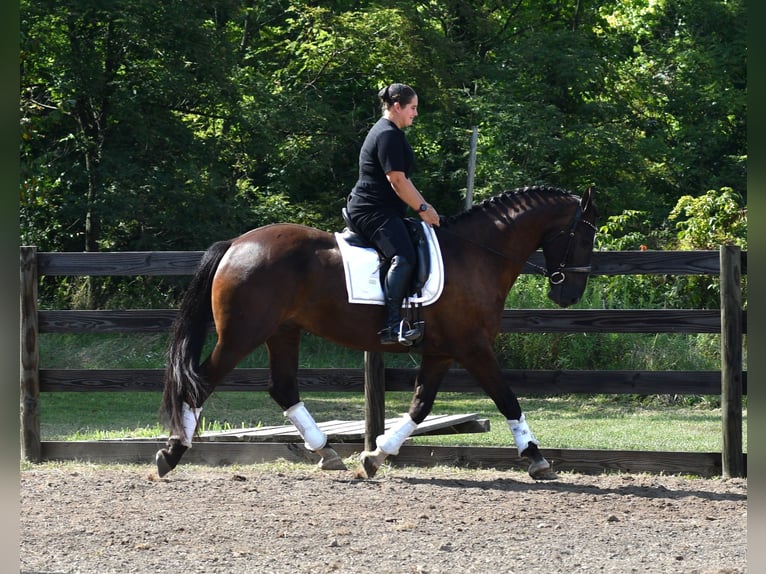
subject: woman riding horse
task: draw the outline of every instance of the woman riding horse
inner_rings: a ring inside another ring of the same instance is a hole
[[[382,116],[367,134],[359,155],[359,177],[347,201],[347,212],[354,229],[366,238],[384,258],[384,265],[388,267],[383,285],[385,312],[384,328],[379,332],[381,344],[402,344],[408,346],[423,336],[417,326],[405,330],[401,318],[401,307],[410,287],[416,259],[415,249],[403,220],[408,206],[418,213],[423,221],[434,226],[439,226],[439,213],[428,204],[409,178],[414,159],[414,153],[402,130],[411,125],[418,114],[418,96],[410,86],[396,83],[381,89],[378,95],[381,103]]]
[[[343,346],[368,351],[409,352],[408,346],[382,344],[372,327],[383,319],[384,311],[377,305],[349,304],[341,254],[333,233],[293,224],[275,224],[254,229],[234,239],[217,242],[206,251],[181,304],[169,347],[163,401],[171,432],[166,446],[155,455],[160,477],[176,467],[197,432],[200,408],[219,383],[251,352],[263,343],[268,347],[270,378],[268,392],[303,437],[307,449],[319,454],[321,469],[346,468],[300,398],[298,378],[300,337],[304,330]],[[436,231],[442,251],[445,283],[439,300],[423,308],[423,317],[429,324],[428,333],[419,346],[421,361],[408,414],[377,439],[377,449],[359,456],[364,476],[373,477],[388,455],[396,455],[400,447],[430,412],[442,380],[455,363],[462,365],[486,392],[506,420],[520,456],[531,460],[528,471],[533,478],[545,477],[551,466],[541,453],[507,377],[499,365],[493,351],[507,295],[533,252],[541,246],[546,267],[534,266],[549,278],[549,298],[562,307],[573,305],[582,297],[590,270],[597,215],[590,190],[580,197],[556,188],[532,187],[504,193],[444,221]],[[218,341],[206,359],[200,363],[211,320],[215,326]]]

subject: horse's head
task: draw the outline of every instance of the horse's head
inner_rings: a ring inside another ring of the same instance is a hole
[[[590,271],[595,234],[597,229],[595,224],[597,213],[593,200],[593,191],[589,188],[582,197],[568,223],[561,229],[544,238],[542,245],[550,288],[547,296],[560,307],[567,307],[579,301],[585,289]]]

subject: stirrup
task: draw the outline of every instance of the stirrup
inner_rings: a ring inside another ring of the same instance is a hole
[[[387,327],[377,332],[380,338],[380,343],[384,345],[394,344],[398,344],[398,335],[395,330],[389,327]]]
[[[386,327],[378,332],[381,344],[387,345],[388,344],[400,344],[404,346],[411,346],[413,342],[402,335],[402,324]],[[405,335],[409,334],[410,331],[406,331]]]
[[[421,328],[416,324],[411,326],[406,320],[402,320],[399,326],[398,340],[400,344],[411,345],[416,341],[422,338],[423,334]]]

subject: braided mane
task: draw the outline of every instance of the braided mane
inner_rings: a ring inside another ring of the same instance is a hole
[[[550,186],[527,186],[506,191],[492,197],[485,199],[481,202],[462,212],[447,218],[442,222],[442,225],[448,226],[469,216],[478,211],[484,211],[500,206],[506,209],[512,208],[531,196],[535,195],[539,196],[548,194],[562,196],[569,196],[573,194],[570,191]]]

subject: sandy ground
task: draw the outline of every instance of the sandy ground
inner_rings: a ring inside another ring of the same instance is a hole
[[[373,480],[355,480],[352,471],[323,472],[311,466],[286,464],[217,468],[182,465],[161,480],[149,466],[44,465],[21,471],[20,544],[20,571],[25,574],[164,572],[252,573],[532,573],[583,572],[742,573],[747,571],[747,479],[693,479],[669,476],[616,474],[594,476],[562,472],[556,480],[535,482],[525,472],[446,468],[384,467]]]

